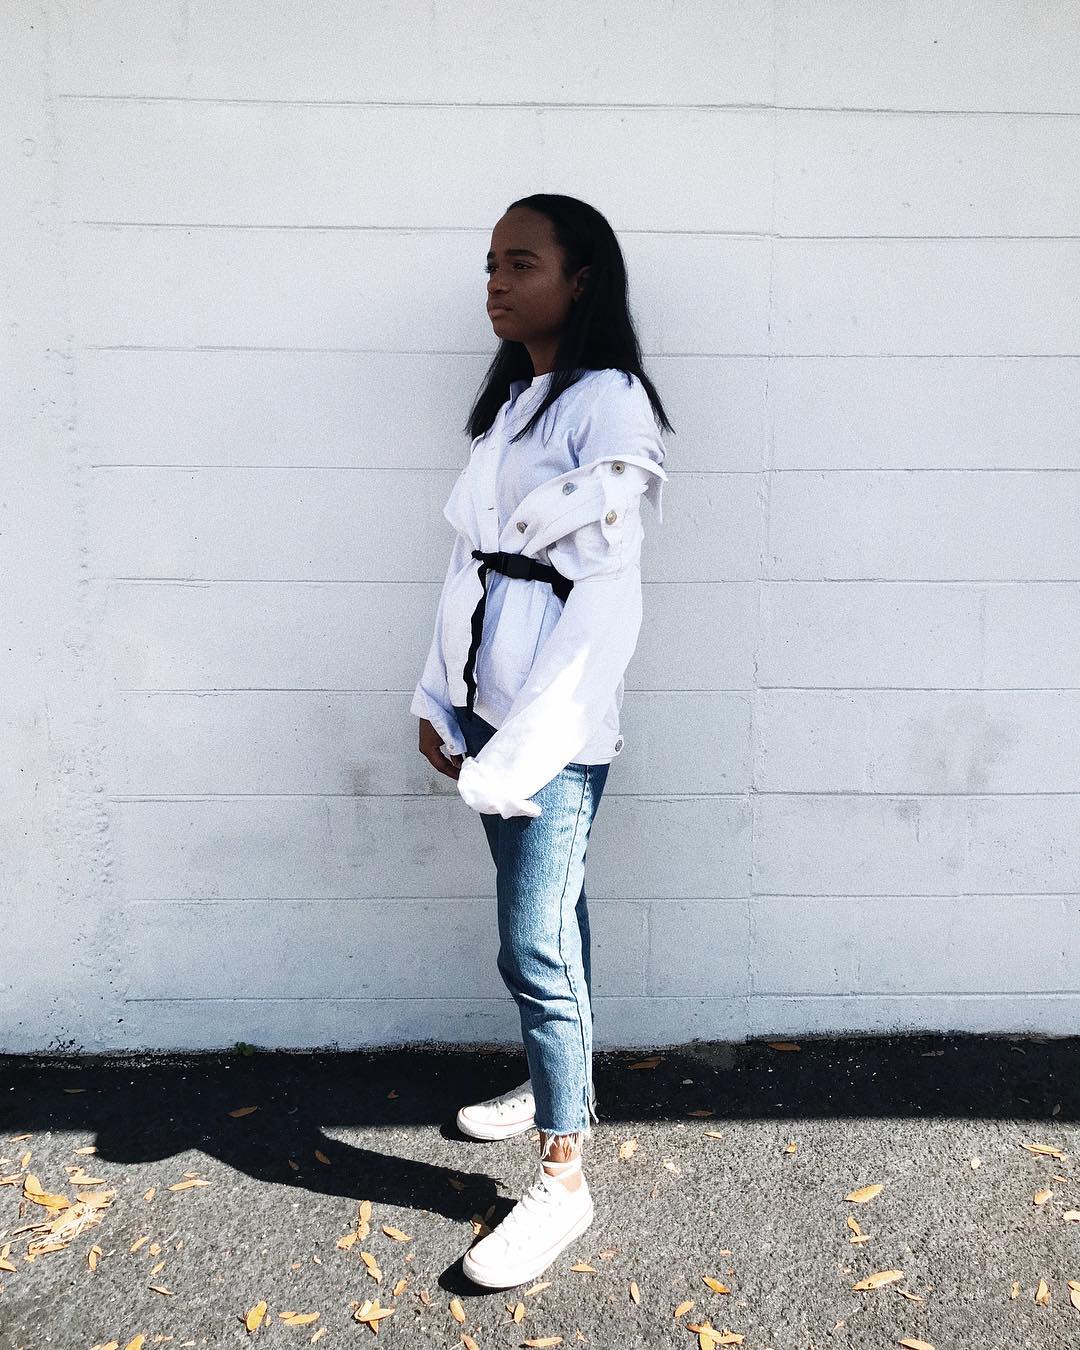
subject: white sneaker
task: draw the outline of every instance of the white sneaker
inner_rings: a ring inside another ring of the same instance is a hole
[[[541,1274],[594,1220],[594,1204],[583,1173],[578,1189],[570,1191],[558,1180],[548,1175],[540,1164],[537,1178],[514,1207],[498,1225],[464,1254],[463,1271],[471,1281],[485,1288],[504,1288],[531,1281]]]
[[[535,1128],[535,1103],[530,1079],[498,1096],[460,1108],[455,1121],[459,1130],[470,1137],[486,1140],[506,1139]],[[593,1121],[597,1120],[595,1091],[590,1083],[590,1114]],[[592,1127],[587,1125],[584,1135],[585,1139],[592,1139]]]

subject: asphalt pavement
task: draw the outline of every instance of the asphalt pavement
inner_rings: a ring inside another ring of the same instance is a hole
[[[886,1350],[1059,1350],[1080,1345],[1080,1039],[924,1035],[647,1048],[594,1054],[599,1120],[583,1158],[597,1213],[592,1226],[532,1285],[487,1292],[461,1273],[462,1253],[504,1215],[537,1174],[538,1134],[488,1144],[463,1137],[453,1123],[458,1106],[517,1086],[528,1074],[521,1048],[423,1045],[349,1053],[277,1052],[242,1046],[229,1052],[183,1055],[0,1057],[0,1348],[11,1350],[277,1345],[440,1347],[691,1347],[738,1344],[745,1350]]]

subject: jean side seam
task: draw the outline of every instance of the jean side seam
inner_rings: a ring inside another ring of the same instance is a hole
[[[564,953],[564,930],[566,918],[566,907],[565,903],[570,872],[573,865],[574,851],[588,792],[588,765],[582,787],[582,792],[569,849],[566,873],[560,899],[559,952],[570,991],[575,1003],[578,1015],[585,1077],[585,1094],[587,1099],[591,1067],[586,1053],[584,1019],[580,999],[574,988]],[[588,1108],[586,1099],[586,1121],[582,1129],[588,1129]]]

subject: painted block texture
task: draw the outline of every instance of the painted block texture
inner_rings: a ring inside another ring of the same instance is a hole
[[[221,1048],[238,1040],[288,1048],[518,1040],[518,1013],[498,974],[494,874],[479,820],[419,754],[410,696],[424,659],[452,535],[440,508],[469,450],[464,423],[496,344],[484,311],[484,257],[494,223],[517,195],[563,191],[596,204],[620,236],[645,363],[672,418],[662,528],[645,526],[643,631],[626,679],[623,752],[611,769],[588,859],[596,1047],[895,1030],[1074,1032],[1080,1005],[1080,192],[1080,10],[1072,6],[868,5],[855,0],[592,5],[557,0],[526,15],[529,43],[510,45],[469,0],[379,7],[210,0],[42,2],[0,16],[11,74],[0,94],[14,152],[0,171],[9,369],[0,415],[6,477],[0,512],[3,767],[0,771],[0,1051]]]

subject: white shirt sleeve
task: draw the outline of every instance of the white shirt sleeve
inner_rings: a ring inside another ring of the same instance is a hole
[[[471,545],[465,537],[457,533],[437,606],[433,635],[423,672],[414,692],[410,708],[411,713],[430,722],[444,739],[440,749],[447,755],[464,755],[467,748],[460,731],[450,698],[446,671],[442,651],[442,628],[446,594],[450,580],[463,568],[471,554]]]
[[[660,486],[660,479],[642,466],[620,463],[618,454],[650,455],[658,464],[665,453],[642,385],[627,389],[621,372],[613,372],[622,383],[621,392],[609,382],[578,427],[580,466],[592,460],[603,490],[596,518],[548,546],[548,561],[575,583],[561,613],[499,729],[475,757],[465,757],[457,781],[460,796],[475,810],[505,817],[542,814],[538,804],[527,800],[571,762],[596,732],[636,648],[642,617],[640,554],[643,535],[640,506],[644,492]]]

